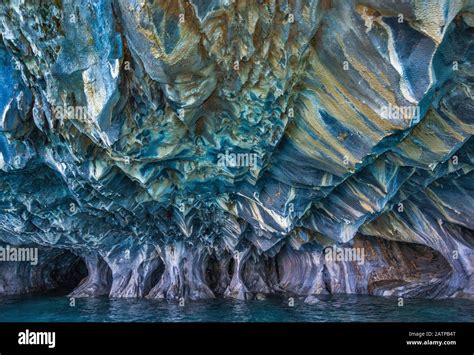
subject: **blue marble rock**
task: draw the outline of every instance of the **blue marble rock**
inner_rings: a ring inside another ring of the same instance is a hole
[[[304,297],[309,304],[317,303],[321,295],[342,293],[431,298],[474,297],[474,175],[474,80],[474,2],[467,0],[421,0],[412,2],[319,0],[298,1],[166,0],[145,1],[115,0],[30,2],[7,0],[0,3],[0,244],[38,247],[39,265],[0,262],[0,295],[39,292],[63,288],[73,297],[142,297],[173,300],[221,297],[263,300],[269,294]],[[328,259],[328,249],[347,251]]]

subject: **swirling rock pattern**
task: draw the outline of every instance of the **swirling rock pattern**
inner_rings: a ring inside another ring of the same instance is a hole
[[[474,3],[469,0],[414,1],[270,0],[153,0],[64,0],[45,2],[7,0],[0,3],[0,241],[10,245],[34,245],[40,248],[39,275],[32,267],[0,264],[0,294],[33,292],[54,288],[55,281],[65,278],[52,269],[70,270],[81,258],[88,274],[70,294],[77,297],[99,296],[192,299],[223,297],[264,299],[269,294],[305,296],[308,303],[316,303],[315,294],[348,293],[418,297],[474,297],[473,152]],[[328,246],[363,251],[363,260],[327,259]]]

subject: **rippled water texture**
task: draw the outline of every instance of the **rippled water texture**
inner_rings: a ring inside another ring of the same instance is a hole
[[[0,298],[0,321],[5,322],[168,322],[387,322],[391,321],[402,322],[474,322],[474,302],[460,299],[439,300],[407,299],[403,307],[398,307],[397,299],[365,296],[333,296],[314,305],[303,304],[303,300],[296,299],[294,307],[289,307],[286,299],[269,299],[265,301],[238,301],[217,299],[188,303],[184,307],[163,301],[140,299],[124,299],[90,298],[76,299],[76,307],[71,307],[67,297],[47,296],[37,297],[12,297]]]

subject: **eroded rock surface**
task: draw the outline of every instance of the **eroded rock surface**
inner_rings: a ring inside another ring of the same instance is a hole
[[[0,3],[0,241],[5,245],[39,247],[39,265],[0,262],[0,295],[56,289],[65,277],[56,270],[70,270],[79,280],[70,296],[150,297],[176,300],[221,297],[264,299],[268,294],[305,296],[309,304],[317,302],[317,294],[356,293],[385,296],[474,298],[474,244],[472,215],[474,210],[473,148],[474,6],[471,0],[414,1],[398,3],[390,0],[235,1],[231,0],[187,1],[69,0],[46,2],[7,0]],[[363,252],[363,260],[327,260],[328,247]],[[87,276],[78,271],[77,257],[85,264]]]

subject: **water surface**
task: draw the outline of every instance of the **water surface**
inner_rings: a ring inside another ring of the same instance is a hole
[[[173,303],[159,300],[137,299],[80,298],[75,300],[75,307],[70,307],[70,300],[63,296],[12,296],[0,298],[0,322],[203,322],[375,322],[474,322],[474,302],[468,300],[456,299],[440,300],[406,299],[403,307],[399,307],[397,299],[368,296],[339,295],[341,296],[331,296],[314,305],[304,304],[303,300],[296,299],[293,307],[288,306],[288,299],[273,298],[262,301],[241,301],[218,299],[190,302],[183,306]]]

